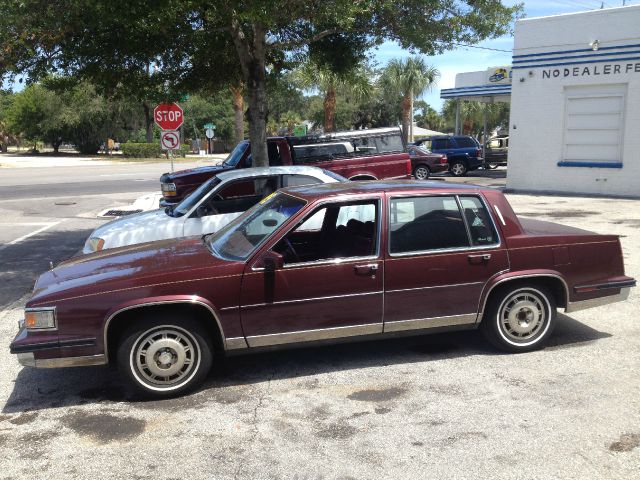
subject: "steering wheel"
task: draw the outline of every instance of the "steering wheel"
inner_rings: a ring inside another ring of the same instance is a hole
[[[295,262],[300,262],[300,258],[292,244],[289,239],[285,237],[283,240],[284,241],[285,249],[283,253],[286,259],[290,255]]]

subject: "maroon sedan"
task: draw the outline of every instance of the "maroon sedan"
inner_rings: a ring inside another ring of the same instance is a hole
[[[449,168],[448,157],[444,154],[432,152],[423,146],[409,145],[407,148],[407,152],[410,157],[412,165],[412,170],[414,177],[418,180],[427,180],[432,173],[446,172]]]
[[[178,394],[199,384],[206,376],[217,353],[253,352],[265,348],[330,341],[479,328],[493,345],[508,352],[524,352],[543,347],[556,324],[556,308],[571,312],[625,299],[636,280],[625,276],[620,242],[616,235],[602,235],[546,222],[518,219],[504,196],[496,190],[470,186],[403,181],[341,183],[288,188],[271,195],[218,232],[209,236],[136,245],[70,259],[40,277],[26,306],[25,319],[10,347],[23,365],[41,367],[94,365],[117,362],[124,376],[141,392],[161,397]]]

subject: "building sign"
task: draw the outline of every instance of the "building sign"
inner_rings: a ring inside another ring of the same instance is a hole
[[[634,73],[640,73],[640,62],[636,63],[627,63],[601,64],[570,67],[560,68],[544,69],[542,73],[542,78],[544,79],[564,77],[580,77],[591,76],[610,75]]]
[[[512,71],[510,66],[505,66],[501,67],[494,67],[487,69],[487,84],[511,84],[512,78]]]

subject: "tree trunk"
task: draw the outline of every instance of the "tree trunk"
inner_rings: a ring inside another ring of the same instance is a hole
[[[143,106],[145,117],[146,139],[146,143],[153,143],[153,131],[154,121],[152,112],[149,105],[144,101]]]
[[[234,113],[234,121],[235,125],[234,129],[235,137],[235,143],[236,145],[244,139],[244,107],[243,88],[242,83],[238,85],[229,87],[232,93],[232,102]]]
[[[56,140],[52,142],[52,146],[55,154],[58,154],[59,152],[59,148],[62,142],[62,140]]]
[[[324,108],[324,129],[325,133],[332,132],[334,131],[334,125],[336,102],[336,93],[334,85],[330,85],[326,93],[323,104]]]
[[[409,131],[410,121],[411,99],[409,94],[403,97],[401,105],[402,105],[402,132],[403,140],[405,144],[408,142],[408,137]]]
[[[266,120],[267,116],[266,95],[266,28],[259,23],[251,24],[251,35],[247,35],[243,30],[246,26],[242,24],[234,12],[231,19],[230,32],[236,49],[248,92],[249,102],[248,116],[249,128],[249,139],[251,143],[252,161],[252,166],[260,167],[269,165],[266,141]]]
[[[413,142],[414,140],[414,129],[413,125],[414,121],[414,103],[413,92],[411,89],[410,94],[410,105],[409,109],[410,111],[410,115],[409,122],[410,120],[409,129],[409,141]]]

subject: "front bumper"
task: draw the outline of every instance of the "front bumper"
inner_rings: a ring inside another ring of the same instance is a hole
[[[104,354],[98,355],[72,357],[37,359],[35,357],[34,352],[28,352],[24,353],[17,353],[18,362],[23,366],[41,368],[58,368],[84,366],[93,366],[106,364],[106,358]]]

